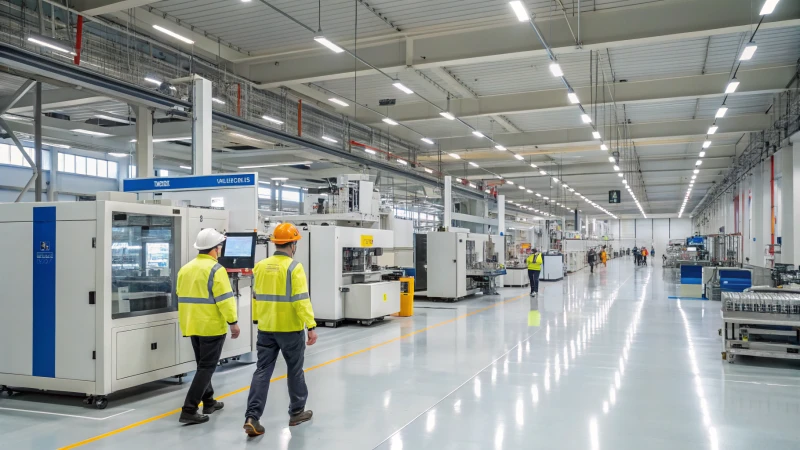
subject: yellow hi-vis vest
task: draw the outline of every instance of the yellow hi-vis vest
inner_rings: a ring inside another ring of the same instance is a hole
[[[226,270],[211,256],[200,253],[196,258],[182,267],[178,274],[176,290],[178,298],[179,321],[182,334],[186,336],[218,336],[226,334],[228,329],[228,324],[233,324],[237,322],[237,305]]]
[[[531,254],[527,259],[527,266],[529,270],[541,271],[542,263],[543,263],[542,258],[542,253],[538,253],[535,255]],[[534,256],[536,257],[534,261]]]
[[[282,252],[276,252],[274,255],[256,264],[253,270],[254,278],[253,321],[258,324],[258,330],[265,332],[289,332],[300,331],[307,327],[309,329],[317,327],[309,295],[306,275],[302,265]]]

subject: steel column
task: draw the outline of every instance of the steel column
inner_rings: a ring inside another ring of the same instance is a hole
[[[153,149],[153,113],[148,107],[140,106],[134,110],[137,116],[136,127],[136,134],[137,138],[136,147],[136,159],[137,169],[136,178],[146,178],[154,176]]]
[[[42,168],[43,155],[42,148],[42,83],[37,81],[35,89],[34,120],[34,139],[35,165],[34,169],[36,173],[35,188],[35,202],[42,202],[43,183]],[[39,4],[41,7],[41,0]]]
[[[58,201],[58,157],[59,153],[55,147],[51,147],[50,152],[50,160],[49,181],[47,189],[47,202],[53,202]]]
[[[193,162],[192,169],[194,175],[208,175],[212,173],[212,148],[213,144],[212,127],[212,84],[209,80],[199,77],[195,77],[192,83],[192,149],[193,153],[192,158]]]
[[[449,230],[452,225],[452,177],[448,175],[444,177],[444,196],[443,200],[444,206],[444,212],[443,225],[445,228],[445,230]]]

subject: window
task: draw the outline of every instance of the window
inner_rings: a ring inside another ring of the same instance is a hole
[[[136,178],[137,174],[137,167],[134,165],[130,165],[128,168],[128,178]]]
[[[299,202],[300,200],[300,196],[299,191],[291,190],[283,190],[282,192],[281,199],[284,201]]]
[[[50,151],[46,150],[42,150],[42,170],[47,171],[51,170],[50,159]]]
[[[34,149],[25,147],[24,149],[26,154],[34,161],[35,157]],[[31,167],[27,159],[23,157],[22,162],[22,166],[25,167]]]
[[[258,190],[258,194],[259,198],[266,199],[271,199],[271,188],[267,187],[261,187],[259,186]]]
[[[169,171],[164,169],[159,169],[157,172],[157,176],[162,177],[168,177],[169,175]]]
[[[75,173],[77,174],[86,175],[86,158],[81,156],[75,156]]]
[[[75,173],[75,155],[68,154],[64,154],[64,172],[71,173]]]
[[[10,149],[8,145],[4,144],[0,144],[0,164],[9,164],[11,163],[10,158]]]
[[[93,158],[87,158],[86,161],[86,174],[90,176],[97,176],[97,160]]]
[[[102,177],[107,177],[108,175],[108,162],[104,160],[97,160],[96,168],[97,174],[97,176]]]
[[[65,164],[64,159],[64,155],[63,153],[59,153],[58,156],[58,171],[64,171],[64,166]]]
[[[108,172],[107,177],[116,179],[118,175],[118,163],[113,161],[108,161]]]

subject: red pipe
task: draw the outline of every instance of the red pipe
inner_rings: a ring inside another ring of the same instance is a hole
[[[298,112],[297,117],[298,123],[297,127],[298,131],[298,136],[302,136],[302,99],[298,99]]]
[[[237,82],[237,114],[240,118],[241,116],[241,84]]]
[[[74,57],[74,65],[80,65],[81,55],[82,42],[83,26],[83,16],[79,15],[77,19],[77,27],[76,42],[75,46],[76,54]]]
[[[770,209],[771,232],[771,243],[770,254],[774,255],[775,233],[775,174],[774,159],[774,155],[770,157],[771,174],[770,183],[770,196],[771,194],[770,203],[771,211]]]

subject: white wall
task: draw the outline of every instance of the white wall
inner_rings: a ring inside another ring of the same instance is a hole
[[[661,219],[631,219],[611,220],[609,225],[616,239],[615,247],[622,249],[645,246],[649,248],[655,246],[657,256],[664,253],[670,239],[684,239],[693,235],[691,219],[687,218],[663,218]],[[616,230],[620,230],[617,234]]]
[[[71,174],[59,172],[58,176],[59,192],[59,201],[75,201],[78,195],[94,195],[99,191],[118,191],[118,181],[113,179]],[[0,202],[14,202],[19,194],[20,190],[30,178],[32,170],[28,168],[13,166],[0,165]],[[46,190],[49,179],[49,171],[43,172],[44,180],[44,187],[43,200],[46,201]],[[23,201],[35,201],[35,195],[32,187],[23,198]]]

